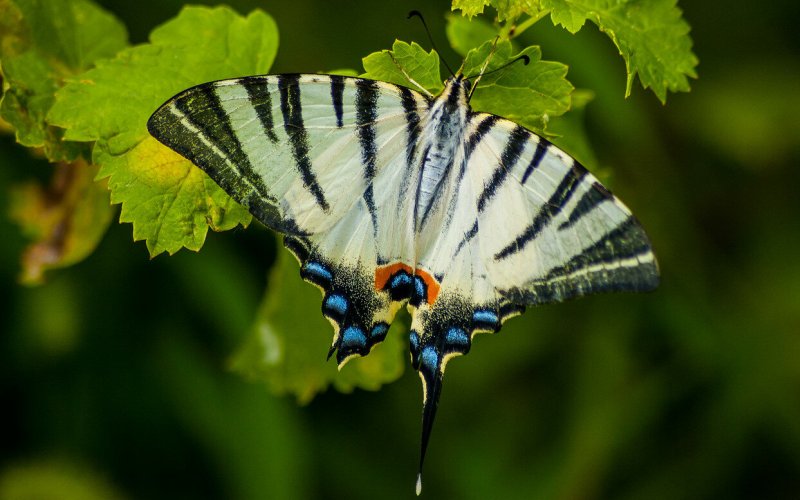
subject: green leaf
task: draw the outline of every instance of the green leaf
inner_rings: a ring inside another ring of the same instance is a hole
[[[64,79],[78,74],[90,68],[100,59],[111,57],[127,45],[127,34],[123,25],[109,13],[87,0],[0,0],[0,54],[4,91],[0,111],[0,116],[13,126],[18,143],[30,147],[43,148],[46,156],[53,161],[75,159],[83,149],[80,145],[61,142],[63,132],[47,124],[46,115],[54,101],[54,93],[62,86]]]
[[[146,130],[147,119],[158,106],[178,92],[196,84],[219,79],[266,73],[274,60],[278,44],[278,30],[271,17],[257,9],[244,18],[228,8],[187,7],[177,17],[152,32],[149,43],[125,50],[114,59],[104,63],[73,80],[57,93],[57,101],[48,117],[51,122],[67,129],[64,138],[76,141],[96,141],[93,153],[94,162],[101,166],[100,177],[109,177],[112,203],[122,203],[120,221],[133,223],[134,240],[145,240],[152,256],[166,251],[171,254],[184,247],[197,251],[202,246],[209,227],[219,231],[248,224],[252,217],[199,169],[151,137]]]
[[[689,91],[688,77],[696,78],[695,68],[699,60],[691,50],[692,41],[689,35],[690,29],[674,0],[541,0],[542,6],[551,10],[552,21],[575,34],[589,19],[613,40],[625,61],[628,75],[626,89],[626,96],[630,94],[634,78],[637,74],[644,89],[651,88],[658,98],[665,103],[667,91]]]
[[[94,182],[98,167],[79,161],[57,165],[50,187],[44,191],[37,182],[18,187],[12,193],[11,212],[10,216],[34,242],[27,247],[22,256],[22,274],[20,280],[26,284],[38,284],[42,282],[45,270],[66,267],[82,260],[92,252],[102,238],[112,219],[114,211],[110,204],[108,190],[104,182]]]
[[[539,11],[540,0],[453,0],[452,5],[452,10],[461,10],[463,15],[471,18],[476,15],[483,13],[486,6],[492,6],[497,12],[497,17],[499,21],[512,20],[524,13],[532,15]]]
[[[662,102],[666,101],[666,92],[689,91],[689,77],[696,78],[697,58],[692,51],[692,41],[689,35],[689,27],[676,4],[677,0],[453,0],[452,10],[460,9],[464,15],[470,17],[483,13],[484,6],[491,6],[497,10],[499,20],[514,23],[520,15],[526,14],[532,18],[526,23],[526,27],[549,11],[554,24],[563,26],[572,33],[579,31],[588,20],[597,25],[599,29],[608,35],[617,47],[626,64],[627,74],[626,97],[630,94],[634,78],[638,75],[643,88],[650,88]]]
[[[463,73],[469,77],[479,75],[485,62],[489,61],[486,71],[496,69],[522,55],[527,55],[531,60],[527,66],[521,61],[513,64],[502,70],[482,77],[472,98],[471,105],[475,110],[494,113],[524,125],[540,133],[544,131],[550,118],[564,113],[570,108],[570,95],[575,87],[565,78],[568,68],[562,63],[541,60],[541,52],[538,46],[527,47],[518,54],[512,56],[512,47],[510,41],[498,41],[494,54],[490,58],[493,42],[487,42],[468,53],[464,62]]]
[[[481,45],[485,42],[493,39],[498,35],[498,31],[494,26],[479,19],[474,19],[470,20],[462,16],[451,14],[446,15],[447,22],[446,29],[446,33],[451,47],[459,54],[463,57],[472,49]]]
[[[261,304],[253,334],[232,361],[232,369],[248,377],[264,381],[278,394],[293,393],[302,404],[310,401],[316,393],[325,390],[331,383],[338,391],[349,392],[356,387],[373,390],[399,378],[403,371],[406,345],[394,326],[385,341],[375,347],[367,357],[351,359],[339,372],[334,361],[326,361],[326,355],[334,333],[331,325],[320,313],[320,293],[299,278],[299,266],[286,250],[278,249],[278,258],[269,276],[267,292]]]
[[[373,53],[362,59],[365,72],[362,77],[394,83],[418,90],[420,86],[432,94],[437,96],[443,89],[443,81],[441,77],[439,65],[439,55],[434,51],[426,52],[421,46],[414,42],[410,44],[396,40],[392,49]]]

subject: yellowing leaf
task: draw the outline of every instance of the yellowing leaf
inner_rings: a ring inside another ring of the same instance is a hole
[[[165,251],[172,254],[184,247],[195,251],[201,248],[209,228],[218,231],[228,230],[239,224],[248,224],[251,218],[246,209],[231,199],[204,173],[182,157],[151,137],[146,137],[132,149],[115,159],[116,173],[108,179],[112,203],[123,203],[119,221],[134,223],[134,241],[145,240],[150,254],[155,255]],[[121,197],[128,193],[132,194],[127,198]],[[135,186],[135,191],[130,191],[130,186]]]
[[[34,241],[24,252],[22,259],[22,272],[20,280],[28,285],[42,282],[46,270],[66,267],[82,260],[94,250],[111,222],[114,211],[109,202],[109,194],[104,182],[94,182],[98,167],[80,161],[58,164],[50,186],[46,191],[34,182],[17,188],[12,195],[11,217],[22,226],[24,232]]]

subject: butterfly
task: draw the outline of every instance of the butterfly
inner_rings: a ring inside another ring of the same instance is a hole
[[[207,83],[185,90],[164,103],[147,121],[151,135],[199,167],[266,226],[284,235],[284,244],[299,260],[301,277],[323,290],[322,314],[332,322],[334,333],[328,356],[335,355],[340,366],[355,356],[364,356],[385,338],[397,311],[405,304],[412,318],[408,337],[413,368],[419,372],[423,388],[422,432],[417,491],[446,366],[451,358],[468,353],[476,332],[497,332],[508,318],[522,313],[527,306],[556,302],[596,292],[652,290],[659,282],[659,271],[648,237],[632,213],[578,162],[544,138],[511,121],[470,109],[471,83],[461,73],[448,79],[440,95],[433,97],[399,85],[355,77],[307,74],[283,74],[239,78]]]

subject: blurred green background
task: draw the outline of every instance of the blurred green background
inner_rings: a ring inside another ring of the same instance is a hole
[[[478,336],[470,356],[451,363],[427,460],[424,495],[428,498],[664,499],[717,498],[800,498],[800,201],[800,43],[796,35],[800,9],[794,0],[764,2],[682,1],[701,64],[691,93],[670,95],[666,107],[638,87],[624,100],[625,68],[610,41],[590,25],[575,37],[543,20],[521,40],[542,46],[544,57],[569,63],[572,83],[597,93],[585,114],[590,138],[612,189],[624,199],[648,229],[662,266],[663,285],[653,294],[601,296],[530,310],[494,336]],[[230,372],[226,364],[248,333],[274,257],[272,234],[258,227],[210,235],[203,250],[149,260],[144,243],[132,243],[131,226],[114,224],[96,252],[83,263],[51,274],[45,287],[24,288],[15,284],[24,239],[5,215],[1,225],[0,388],[3,423],[0,433],[0,499],[201,498],[412,498],[418,451],[421,389],[412,369],[379,392],[325,393],[302,407]],[[343,67],[360,68],[360,58],[401,38],[427,44],[419,26],[404,19],[409,9],[423,9],[445,59],[458,66],[458,57],[445,47],[444,18],[450,2],[342,2],[333,9],[327,0],[262,1],[227,1],[243,14],[258,6],[275,17],[282,35],[274,72],[309,72]],[[126,23],[134,43],[143,42],[152,28],[177,14],[182,4],[178,0],[99,1]],[[0,137],[0,191],[34,176],[46,180],[52,169],[4,136]],[[323,358],[327,345],[308,346]]]

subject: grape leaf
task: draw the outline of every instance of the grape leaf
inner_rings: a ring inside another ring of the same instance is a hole
[[[26,284],[38,284],[42,282],[44,272],[49,269],[62,268],[81,261],[95,249],[111,221],[114,212],[110,207],[109,194],[105,183],[93,181],[98,169],[82,160],[57,165],[50,187],[46,191],[36,182],[17,187],[12,193],[11,216],[34,242],[27,247],[22,256],[22,273],[20,281]]]
[[[699,60],[691,50],[692,41],[689,35],[690,29],[674,0],[541,0],[543,8],[550,9],[552,21],[575,34],[589,19],[612,39],[626,63],[627,75],[626,96],[630,94],[633,80],[637,74],[644,89],[651,88],[662,103],[666,101],[667,91],[689,91],[688,77],[697,78],[695,68]]]
[[[232,368],[246,377],[267,382],[275,393],[293,393],[300,403],[306,403],[332,383],[337,390],[350,393],[355,387],[373,390],[400,377],[403,371],[406,345],[394,326],[383,343],[377,345],[367,357],[351,359],[338,373],[335,361],[325,362],[325,357],[333,335],[331,326],[320,313],[320,293],[299,278],[299,266],[286,250],[278,249],[276,262],[270,273],[267,290],[259,310],[253,333],[232,361]],[[407,330],[407,324],[400,328]]]
[[[64,79],[87,70],[99,59],[111,57],[127,45],[127,34],[123,25],[112,15],[88,0],[49,0],[45,2],[30,0],[0,0],[0,58],[4,92],[0,106],[0,116],[14,128],[17,142],[28,147],[42,148],[46,156],[54,161],[75,159],[84,149],[80,145],[61,142],[63,131],[49,125],[44,118],[54,101],[54,94],[62,85]]]
[[[362,62],[365,72],[362,77],[394,83],[418,90],[420,86],[432,94],[437,96],[443,89],[443,81],[441,77],[439,65],[439,55],[434,51],[426,52],[421,46],[414,42],[409,44],[396,39],[391,50],[385,50],[373,53],[363,58]],[[413,81],[409,80],[409,76]]]
[[[51,122],[66,129],[65,139],[76,141],[96,141],[93,153],[94,162],[101,166],[99,177],[107,177],[113,203],[122,203],[120,221],[133,223],[134,240],[145,240],[152,257],[165,251],[171,254],[184,247],[197,251],[202,246],[209,227],[218,231],[249,223],[252,217],[199,169],[151,137],[146,130],[146,121],[157,107],[176,93],[193,85],[213,80],[266,73],[274,60],[278,44],[278,30],[271,17],[257,9],[244,18],[227,7],[185,7],[176,18],[154,30],[148,43],[122,51],[115,59],[106,62],[72,80],[56,94],[57,100],[48,116]]]
[[[452,10],[460,9],[463,15],[470,17],[482,13],[485,6],[491,5],[498,11],[498,19],[513,22],[524,13],[535,19],[549,12],[553,23],[562,26],[572,33],[579,31],[588,19],[597,25],[600,30],[608,35],[619,50],[626,64],[627,75],[626,96],[630,94],[634,78],[638,75],[643,88],[650,88],[663,104],[666,100],[667,91],[689,91],[689,77],[697,78],[695,68],[699,61],[692,51],[692,41],[689,35],[690,29],[677,5],[677,0],[453,0]]]
[[[498,20],[502,21],[507,20],[512,20],[524,13],[533,15],[540,10],[540,0],[453,0],[451,10],[461,10],[464,16],[471,17],[483,13],[486,6],[491,6],[496,10]]]
[[[566,112],[570,107],[570,95],[575,87],[565,78],[568,69],[566,65],[551,61],[542,61],[539,46],[529,46],[516,55],[512,55],[512,45],[508,40],[498,41],[494,53],[489,59],[493,42],[486,42],[476,49],[471,50],[465,58],[463,71],[469,78],[479,74],[484,64],[488,60],[487,72],[499,68],[516,58],[526,54],[531,60],[527,66],[521,60],[495,73],[484,75],[479,82],[470,104],[475,110],[494,113],[524,125],[541,133],[545,130],[550,117],[558,116]]]

